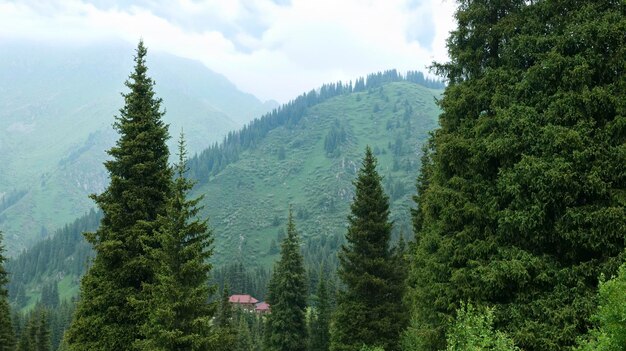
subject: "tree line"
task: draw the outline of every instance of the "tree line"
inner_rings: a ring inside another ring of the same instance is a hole
[[[341,82],[326,84],[317,90],[312,90],[283,105],[260,118],[254,120],[237,131],[229,132],[221,143],[217,143],[190,158],[189,163],[190,171],[189,175],[201,183],[208,181],[209,177],[216,174],[226,166],[237,160],[241,152],[249,148],[253,148],[272,130],[281,126],[289,128],[296,125],[305,115],[308,108],[337,96],[363,91],[373,91],[388,83],[403,81],[411,82],[435,89],[443,89],[443,82],[426,78],[422,72],[410,71],[405,75],[399,73],[394,69],[381,72],[370,74],[365,78],[358,78],[353,86],[352,82],[345,83]],[[328,153],[332,153],[338,140],[334,137],[326,148]]]

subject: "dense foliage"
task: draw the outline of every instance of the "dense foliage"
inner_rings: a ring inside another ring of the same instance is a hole
[[[8,274],[4,267],[5,259],[4,255],[3,236],[2,232],[0,230],[0,351],[7,351],[12,350],[15,342],[15,336],[11,319],[11,313],[9,303],[8,293],[6,286],[9,280],[8,278]]]
[[[268,351],[305,351],[307,346],[307,331],[305,313],[307,305],[307,297],[306,274],[300,249],[300,240],[296,229],[292,211],[290,209],[287,226],[287,235],[281,243],[280,259],[276,264],[269,285],[268,302],[271,306],[271,313],[268,317],[267,324],[268,332],[266,336],[266,344]]]
[[[493,330],[493,310],[486,308],[478,308],[469,303],[463,305],[457,310],[454,324],[450,328],[447,335],[447,346],[446,351],[465,351],[469,350],[476,351],[519,351],[510,338],[502,332]]]
[[[144,339],[137,342],[138,349],[149,351],[157,350],[170,351],[186,350],[191,351],[206,350],[210,344],[211,319],[214,313],[214,305],[208,303],[216,288],[209,284],[209,276],[212,266],[209,261],[212,254],[213,238],[206,221],[197,220],[199,198],[188,200],[187,196],[194,184],[185,177],[187,171],[185,146],[182,134],[179,144],[179,160],[174,170],[176,177],[173,186],[173,191],[167,202],[165,214],[157,217],[156,241],[160,244],[151,248],[148,254],[155,267],[155,281],[144,283],[142,300],[137,302],[140,309],[150,311],[147,320],[140,328]]]
[[[332,309],[331,293],[328,288],[327,278],[325,276],[326,273],[322,266],[319,273],[319,282],[316,289],[313,309],[309,315],[309,346],[308,351],[328,351],[330,343],[330,328]]]
[[[144,285],[155,282],[155,266],[148,254],[149,250],[158,246],[156,221],[159,215],[165,215],[166,202],[171,191],[172,175],[168,163],[169,152],[165,142],[169,136],[167,128],[162,121],[161,100],[155,97],[153,89],[154,83],[147,75],[147,68],[145,63],[147,50],[140,41],[135,58],[135,68],[126,85],[131,91],[124,95],[125,103],[114,126],[121,136],[116,145],[108,151],[112,159],[104,163],[110,177],[110,185],[102,194],[92,196],[104,214],[98,231],[87,236],[96,253],[93,264],[82,280],[81,293],[74,320],[67,334],[70,350],[127,350],[136,342],[143,339],[139,328],[148,321],[148,311],[139,307],[134,301],[141,300]]]
[[[409,333],[424,342],[417,350],[437,350],[445,347],[445,331],[461,300],[494,306],[494,326],[507,332],[521,348],[528,351],[568,349],[589,326],[589,317],[594,309],[598,277],[602,274],[612,276],[622,262],[626,227],[626,59],[626,3],[617,1],[526,1],[522,0],[490,1],[461,1],[456,16],[458,27],[448,40],[450,62],[434,66],[448,79],[449,84],[441,101],[440,129],[435,132],[429,144],[418,186],[417,210],[414,214],[416,241],[412,272],[414,322]]]
[[[349,225],[346,237],[346,243],[339,252],[340,264],[338,275],[345,288],[339,292],[332,326],[330,351],[357,351],[365,344],[371,346],[380,346],[389,351],[399,350],[399,335],[405,329],[407,317],[403,303],[404,281],[401,272],[406,268],[399,265],[390,246],[392,224],[389,220],[389,202],[381,183],[381,178],[376,169],[376,160],[371,149],[367,147],[355,184],[356,189],[350,215],[348,219]]]
[[[84,240],[82,233],[96,230],[102,217],[102,213],[93,210],[55,232],[51,237],[40,242],[18,256],[7,261],[6,268],[11,274],[11,279],[8,285],[9,295],[13,306],[17,308],[24,308],[29,302],[26,295],[26,291],[36,287],[48,287],[56,283],[59,276],[72,280],[72,286],[83,275],[86,270],[88,262],[93,255],[91,245]]]
[[[53,346],[52,341],[50,322],[50,315],[49,311],[41,306],[38,306],[35,310],[31,311],[19,324],[19,336],[16,351],[51,351]]]
[[[585,338],[581,337],[582,343],[577,350],[580,351],[626,351],[626,265],[622,265],[619,270],[618,275],[610,280],[600,283],[599,292],[599,305],[597,310],[593,315],[592,319],[596,325]]]

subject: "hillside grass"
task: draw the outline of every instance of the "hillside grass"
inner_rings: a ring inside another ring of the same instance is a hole
[[[240,260],[252,264],[270,265],[276,257],[268,254],[271,241],[278,240],[286,221],[288,206],[293,206],[296,216],[296,224],[304,241],[344,234],[353,193],[352,183],[367,144],[374,149],[379,160],[378,170],[386,179],[387,188],[400,184],[404,189],[401,195],[393,199],[391,209],[397,235],[402,230],[408,237],[410,230],[409,209],[413,206],[411,198],[414,192],[422,145],[436,125],[439,111],[434,100],[441,92],[406,82],[387,83],[383,88],[335,97],[310,109],[300,123],[290,128],[280,127],[272,131],[253,149],[244,151],[237,160],[193,191],[195,195],[205,194],[203,215],[208,216],[216,236],[215,262],[221,264]],[[324,146],[324,138],[337,124],[343,127],[347,135],[346,141],[339,146],[340,151],[338,156],[327,155]],[[394,155],[392,149],[398,139],[403,145],[402,151]],[[278,152],[282,146],[285,150],[285,159],[279,161]],[[405,101],[412,110],[406,119]],[[394,169],[394,161],[403,166]]]

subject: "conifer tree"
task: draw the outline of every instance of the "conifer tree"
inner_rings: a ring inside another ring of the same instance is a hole
[[[317,288],[317,292],[315,309],[311,316],[310,339],[310,344],[309,351],[328,351],[330,340],[330,329],[331,309],[329,292],[327,286],[327,282],[324,276],[324,270],[322,265],[319,274],[319,280]]]
[[[416,350],[440,350],[445,348],[445,332],[462,300],[494,308],[494,329],[505,331],[520,348],[529,351],[568,351],[576,342],[577,337],[589,327],[600,275],[613,276],[623,260],[626,231],[626,162],[625,141],[626,92],[624,79],[626,40],[626,3],[608,0],[586,1],[462,0],[456,14],[458,26],[448,40],[450,62],[434,66],[449,82],[441,101],[440,129],[433,134],[426,151],[418,186],[417,209],[414,214],[416,242],[411,273],[413,322],[408,332],[423,342]]]
[[[235,351],[253,351],[253,344],[252,337],[249,326],[244,316],[240,316],[239,321],[239,325],[237,335],[237,341]]]
[[[169,138],[167,125],[162,121],[161,100],[154,95],[154,82],[147,75],[146,56],[147,50],[141,40],[136,51],[134,70],[125,84],[131,91],[123,95],[125,103],[114,125],[120,136],[115,146],[108,151],[111,159],[104,163],[110,177],[110,184],[102,194],[92,196],[103,212],[103,218],[97,232],[86,235],[96,253],[93,264],[81,281],[81,294],[73,322],[67,334],[68,347],[74,351],[94,351],[129,350],[136,340],[142,339],[139,328],[147,322],[148,312],[133,302],[139,300],[143,286],[154,281],[154,264],[147,255],[147,251],[158,246],[156,221],[158,216],[164,214],[166,201],[171,191],[172,175],[168,162],[169,152],[165,142]]]
[[[5,258],[4,256],[3,235],[0,230],[0,351],[6,351],[13,350],[15,343],[15,338],[14,331],[11,320],[11,313],[8,299],[8,292],[5,286],[9,283],[8,274],[4,267]]]
[[[32,317],[37,330],[36,335],[36,348],[32,351],[50,351],[52,346],[51,343],[51,333],[49,319],[49,313],[43,305],[38,311],[36,311]]]
[[[212,345],[211,350],[218,351],[227,351],[234,350],[236,346],[237,336],[237,331],[233,323],[233,312],[229,300],[229,293],[228,284],[225,284],[223,288],[220,303],[215,320],[215,327],[213,331]]]
[[[266,329],[266,344],[268,351],[305,351],[307,344],[307,335],[305,313],[307,296],[306,277],[300,246],[300,241],[293,218],[293,212],[290,207],[287,226],[287,236],[282,240],[280,258],[275,267],[269,286],[268,301],[271,307],[271,313],[268,317]]]
[[[392,227],[389,217],[389,202],[381,183],[381,177],[376,170],[376,159],[368,146],[355,183],[356,190],[349,218],[349,225],[346,240],[339,253],[340,264],[338,275],[346,288],[338,294],[337,307],[334,314],[334,322],[331,329],[331,340],[330,351],[359,351],[363,345],[382,347],[387,351],[398,350],[399,333],[406,327],[406,313],[402,305],[404,283],[399,270],[405,267],[398,267],[389,243]]]
[[[215,305],[207,302],[216,289],[213,285],[209,285],[209,276],[212,266],[208,261],[212,254],[212,232],[208,229],[207,220],[198,220],[196,217],[201,208],[197,206],[203,197],[190,200],[186,199],[194,183],[186,178],[187,167],[184,137],[181,132],[178,148],[179,161],[175,168],[176,178],[173,185],[173,192],[167,203],[166,213],[158,217],[157,239],[160,247],[150,249],[149,253],[152,261],[157,264],[155,282],[144,284],[144,300],[138,303],[150,311],[149,318],[141,328],[144,338],[137,343],[138,348],[146,351],[159,350],[167,351],[184,350],[190,351],[207,349],[209,342],[211,319],[214,315]]]

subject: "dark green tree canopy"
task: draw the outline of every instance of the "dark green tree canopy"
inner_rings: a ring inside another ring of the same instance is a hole
[[[389,244],[392,226],[389,220],[389,202],[381,183],[382,178],[376,170],[376,161],[371,149],[367,147],[361,168],[354,183],[356,189],[349,218],[349,226],[346,236],[346,243],[339,252],[340,266],[337,273],[346,288],[338,294],[338,303],[331,332],[331,341],[330,350],[335,351],[359,351],[363,345],[380,346],[389,351],[398,350],[399,335],[406,325],[406,313],[402,305],[404,283],[400,271],[406,268],[398,266]]]
[[[209,262],[212,252],[213,235],[208,227],[207,220],[196,219],[201,208],[197,206],[201,198],[188,200],[187,197],[195,182],[186,179],[187,166],[184,136],[181,132],[178,150],[179,160],[174,169],[176,177],[174,181],[172,194],[168,200],[164,215],[158,215],[156,235],[157,247],[149,249],[148,255],[155,268],[155,282],[144,282],[142,296],[138,308],[149,310],[148,320],[140,327],[144,339],[137,341],[138,348],[144,350],[189,350],[206,350],[210,343],[211,320],[215,311],[215,304],[208,302],[215,291],[215,286],[209,284],[209,276],[212,266]]]
[[[147,50],[140,40],[136,53],[134,70],[126,84],[131,91],[123,95],[125,103],[114,126],[121,136],[109,153],[112,158],[104,164],[110,175],[110,186],[101,194],[92,196],[104,214],[98,231],[86,236],[94,246],[96,256],[92,266],[82,281],[81,294],[74,321],[68,333],[68,343],[71,350],[128,350],[136,340],[142,340],[139,328],[147,319],[147,311],[135,307],[132,302],[140,299],[143,284],[154,282],[154,266],[146,251],[158,246],[155,231],[157,227],[156,218],[165,212],[166,203],[172,188],[172,173],[168,163],[169,152],[165,143],[168,138],[167,126],[162,122],[161,100],[155,97],[153,80],[147,76],[146,58]]]
[[[287,228],[287,235],[281,243],[281,254],[280,259],[276,264],[269,286],[268,301],[271,306],[271,313],[268,317],[266,335],[266,345],[269,351],[305,351],[307,346],[307,332],[305,314],[307,299],[306,273],[300,248],[300,241],[293,218],[293,214],[290,207]]]
[[[599,275],[615,273],[622,260],[626,227],[626,105],[625,54],[626,3],[614,1],[531,1],[515,0],[495,1],[461,1],[456,16],[459,28],[452,33],[448,43],[451,62],[434,66],[450,81],[441,104],[440,129],[435,132],[427,149],[418,186],[417,209],[414,213],[416,244],[412,277],[415,322],[410,331],[424,342],[419,349],[432,350],[445,348],[444,331],[460,301],[470,301],[495,306],[494,326],[505,331],[525,350],[564,350],[573,345],[577,336],[588,327]]]
[[[3,234],[0,230],[0,351],[12,351],[15,344],[15,335],[11,319],[11,312],[10,310],[8,293],[6,286],[9,281],[8,274],[4,267],[5,259],[4,255]]]

